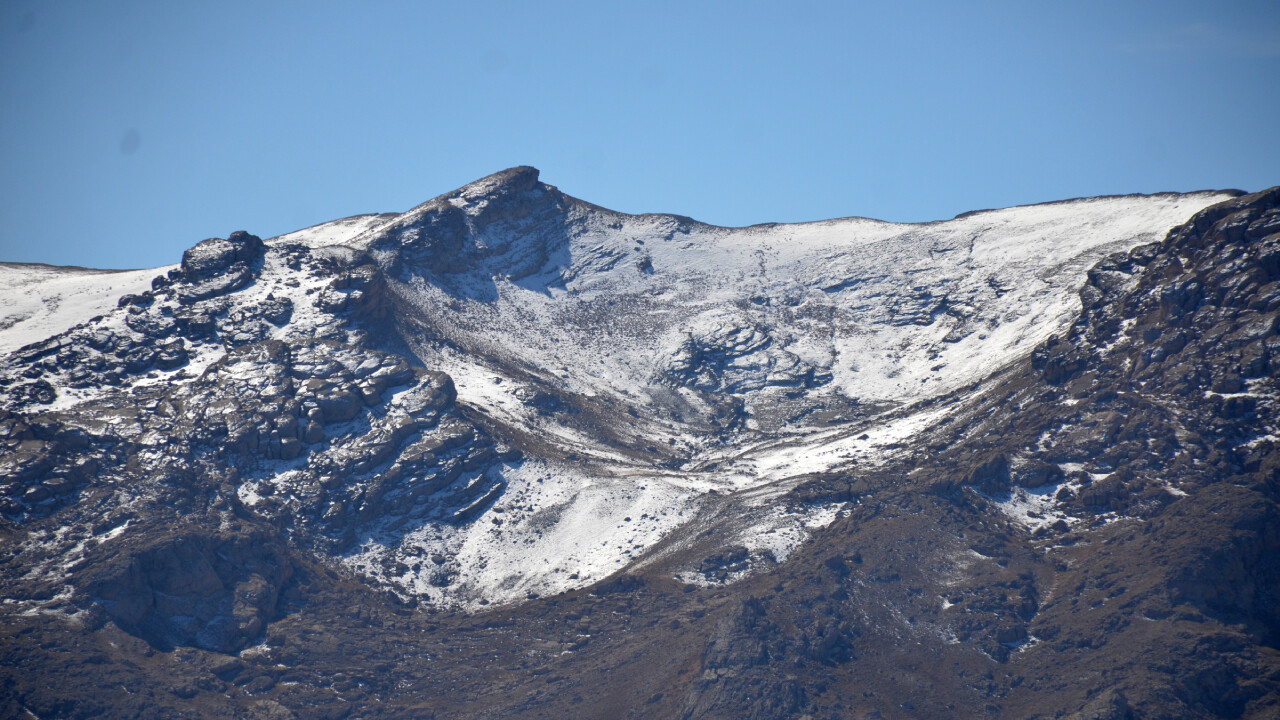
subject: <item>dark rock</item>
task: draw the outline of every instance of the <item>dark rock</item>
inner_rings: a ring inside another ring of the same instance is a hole
[[[304,432],[303,441],[309,444],[313,444],[321,442],[324,438],[324,432],[320,423],[312,421],[307,424]]]
[[[279,541],[262,535],[220,537],[203,533],[165,534],[142,538],[142,544],[103,558],[87,572],[80,587],[102,606],[121,626],[162,647],[188,645],[223,653],[239,650],[260,633],[276,611],[278,592],[293,573],[293,564]]]
[[[237,264],[246,266],[261,258],[266,246],[260,238],[242,231],[236,231],[226,239],[213,238],[205,240],[184,252],[181,265],[181,269],[185,276],[193,281],[210,279],[227,271]]]
[[[321,412],[324,423],[344,421],[354,418],[364,407],[362,399],[355,393],[343,390],[339,390],[315,397],[314,401]]]
[[[1050,484],[1061,482],[1062,478],[1061,468],[1055,464],[1033,459],[1025,462],[1018,466],[1012,473],[1012,482],[1019,486],[1027,488],[1035,488]]]
[[[236,263],[227,268],[221,273],[212,277],[201,277],[189,285],[181,287],[178,291],[178,301],[184,304],[192,304],[242,289],[250,284],[254,277],[253,270],[247,265],[243,263]]]
[[[1108,689],[1091,700],[1078,712],[1068,716],[1068,720],[1131,720],[1134,716],[1123,693],[1113,689]]]
[[[989,457],[973,468],[966,477],[965,484],[976,487],[983,492],[989,494],[996,494],[1007,491],[1009,486],[1009,460],[1004,454],[996,454]]]

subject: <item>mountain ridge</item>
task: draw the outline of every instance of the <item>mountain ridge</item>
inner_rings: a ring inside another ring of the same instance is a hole
[[[1279,707],[1271,648],[1277,621],[1266,609],[1280,576],[1267,561],[1274,502],[1275,243],[1280,193],[1132,196],[1017,208],[927,225],[873,226],[857,221],[734,229],[601,211],[540,189],[535,169],[515,168],[495,180],[537,195],[534,211],[480,192],[494,175],[394,216],[347,218],[264,241],[243,232],[201,243],[143,292],[123,296],[114,310],[0,362],[5,620],[7,657],[70,680],[95,666],[61,661],[41,647],[76,647],[133,663],[106,673],[126,683],[173,675],[146,695],[156,707],[223,714],[318,714],[720,717],[1031,716],[1050,706],[1123,716],[1233,717]],[[140,700],[38,689],[17,675],[5,664],[13,706],[63,716],[122,713]],[[1054,681],[1055,665],[1131,668],[1108,679]]]

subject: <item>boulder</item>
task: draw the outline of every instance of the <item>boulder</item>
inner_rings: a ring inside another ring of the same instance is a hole
[[[182,273],[190,280],[202,280],[212,278],[223,273],[237,263],[248,265],[261,258],[265,251],[266,247],[261,238],[243,231],[235,231],[227,239],[211,238],[203,241],[184,252],[181,264]]]
[[[260,634],[275,613],[279,591],[293,574],[293,564],[279,539],[259,533],[223,536],[200,530],[170,533],[155,527],[150,533],[130,532],[124,549],[112,544],[97,549],[95,561],[84,575],[77,578],[79,590],[100,606],[124,629],[160,647],[193,646],[225,654],[242,648]]]

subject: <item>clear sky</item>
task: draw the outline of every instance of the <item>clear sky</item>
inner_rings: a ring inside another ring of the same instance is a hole
[[[282,2],[80,2],[8,0],[0,10],[0,260],[126,268],[167,264],[200,239],[242,229],[267,237],[354,213],[400,211],[494,171],[523,163],[541,168],[543,180],[590,202],[626,212],[673,212],[724,226],[860,215],[899,221],[939,220],[967,210],[1102,194],[1232,187],[1254,190],[1280,183],[1280,2],[804,2]]]

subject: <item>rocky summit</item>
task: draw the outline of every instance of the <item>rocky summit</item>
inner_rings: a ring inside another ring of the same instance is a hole
[[[244,231],[194,244],[177,265],[128,273],[0,263],[0,649],[0,716],[18,718],[176,717],[325,718],[1047,718],[1099,719],[1280,717],[1280,189],[1102,197],[970,213],[945,221],[907,225],[860,218],[724,229],[679,216],[620,214],[568,196],[523,166],[495,174],[402,213],[354,216],[266,240]]]

